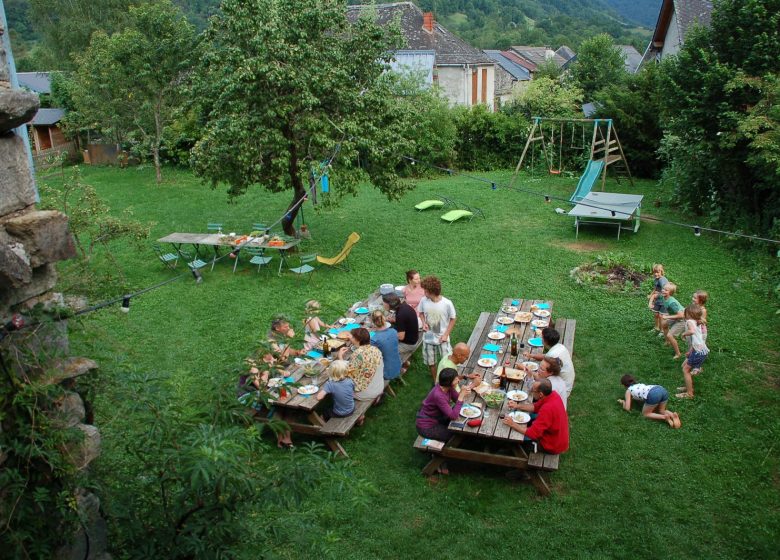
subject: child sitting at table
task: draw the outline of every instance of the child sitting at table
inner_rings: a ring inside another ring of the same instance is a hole
[[[348,362],[344,360],[335,360],[331,365],[329,369],[329,379],[316,396],[317,400],[323,400],[328,394],[332,395],[333,405],[323,412],[323,418],[327,420],[333,417],[346,417],[352,414],[355,408],[354,401],[354,382],[351,377],[347,377],[349,366]]]
[[[308,300],[305,305],[306,318],[304,320],[304,351],[307,352],[318,346],[320,342],[320,331],[332,328],[334,327],[326,323],[318,316],[322,305],[316,300]]]

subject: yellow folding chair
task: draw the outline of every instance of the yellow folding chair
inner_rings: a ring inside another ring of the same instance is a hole
[[[360,235],[353,231],[349,236],[343,248],[336,256],[328,258],[329,257],[323,257],[318,255],[316,259],[318,263],[328,266],[342,269],[346,271],[350,271],[350,268],[347,259],[353,247],[360,239]]]

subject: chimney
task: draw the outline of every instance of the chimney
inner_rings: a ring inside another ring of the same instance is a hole
[[[434,25],[435,21],[433,12],[425,12],[423,15],[423,28],[431,34],[434,30]]]

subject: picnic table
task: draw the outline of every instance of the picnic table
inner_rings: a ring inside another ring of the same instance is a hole
[[[278,388],[271,389],[273,407],[285,410],[285,421],[294,433],[323,437],[325,442],[332,451],[348,457],[347,453],[338,438],[347,436],[358,420],[373,404],[368,401],[355,401],[355,411],[348,417],[325,420],[322,415],[326,400],[318,401],[315,395],[300,395],[294,385],[316,385],[319,389],[328,379],[327,365],[312,353],[313,362],[299,364],[292,364],[286,368],[287,383],[285,384],[287,395],[282,397]],[[370,313],[359,313],[355,312],[363,306],[367,309],[376,308],[381,302],[381,296],[376,293],[353,305],[343,317],[354,319],[354,322],[342,326],[336,331],[348,330],[362,326],[368,326]],[[267,423],[270,419],[266,417],[255,417],[259,421]],[[348,360],[349,350],[346,357]]]
[[[200,255],[200,246],[207,246],[213,248],[214,256],[212,260],[212,271],[219,254],[219,247],[236,247],[235,237],[222,234],[200,233],[187,233],[175,232],[158,239],[158,243],[171,243],[179,255],[183,257],[181,250],[181,245],[190,244],[194,246],[197,254]],[[282,244],[269,245],[270,236],[264,235],[241,244],[241,247],[248,247],[278,250],[280,257],[278,275],[281,275],[282,267],[290,268],[286,257],[288,251],[300,243],[300,239],[287,240]]]
[[[483,411],[481,426],[472,427],[460,424],[462,419],[450,422],[449,430],[454,434],[441,450],[421,445],[421,437],[416,443],[416,448],[434,452],[433,457],[423,469],[423,474],[432,475],[446,459],[457,459],[478,463],[496,465],[525,471],[531,467],[531,480],[540,492],[548,495],[549,487],[537,469],[557,470],[557,456],[540,453],[528,453],[520,444],[524,436],[503,423],[500,417],[512,411],[508,407],[509,399],[505,399],[500,408],[488,408],[482,398],[474,392],[464,400],[464,404],[477,404]],[[515,312],[508,313],[504,311],[508,306],[515,307],[520,311],[529,311],[533,305],[543,304],[549,306],[548,310],[552,313],[552,303],[535,300],[514,300],[508,298],[503,300],[498,312],[482,312],[468,342],[471,352],[469,360],[459,367],[461,373],[479,372],[483,374],[483,380],[490,383],[494,375],[500,374],[501,367],[514,368],[527,359],[522,356],[524,351],[542,349],[530,347],[528,340],[538,335],[530,322],[514,323],[506,326],[505,339],[492,341],[487,335],[501,326],[496,321],[501,317],[513,317]],[[521,390],[530,393],[532,379],[529,374],[521,381],[509,381],[506,391]],[[487,354],[496,355],[497,364],[489,368],[478,366],[479,358]],[[510,353],[510,338],[512,331],[518,338],[518,355],[515,359]],[[486,344],[493,344],[499,347],[498,351],[488,352],[483,349]],[[560,321],[567,328],[569,323],[565,318]],[[574,324],[572,320],[571,337],[573,342]],[[530,395],[525,402],[531,403]]]

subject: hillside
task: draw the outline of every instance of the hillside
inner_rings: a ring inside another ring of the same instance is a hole
[[[554,47],[565,44],[575,48],[586,38],[605,31],[619,43],[632,44],[642,52],[649,38],[649,28],[653,26],[661,0],[417,0],[420,7],[434,12],[437,18],[452,31],[479,48],[503,48],[515,44],[550,45]],[[37,39],[34,24],[28,14],[29,0],[5,0],[10,31],[15,42],[34,43]],[[205,28],[208,17],[218,9],[219,0],[174,0],[198,29]],[[349,0],[349,4],[367,3],[367,0]],[[23,51],[27,45],[17,44],[15,48]]]

